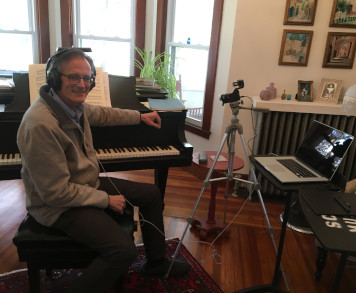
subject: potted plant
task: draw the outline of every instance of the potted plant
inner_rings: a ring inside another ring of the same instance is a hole
[[[140,69],[140,78],[147,79],[154,79],[154,81],[160,88],[168,93],[168,98],[174,98],[181,99],[176,88],[176,79],[173,73],[169,71],[170,66],[172,63],[172,59],[170,55],[165,51],[153,57],[152,51],[148,52],[144,49],[142,50],[136,47],[134,48],[140,56],[141,60],[135,59],[133,64]]]

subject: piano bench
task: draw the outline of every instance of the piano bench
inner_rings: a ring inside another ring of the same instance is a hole
[[[57,229],[44,226],[40,224],[31,216],[27,215],[20,225],[13,240],[18,252],[19,261],[27,262],[29,285],[30,293],[36,293],[41,292],[40,287],[40,271],[45,268],[48,277],[53,269],[85,268],[96,258],[97,252],[84,245],[77,242],[69,238],[61,231]],[[137,230],[137,224],[134,220],[134,214],[133,209],[126,208],[123,216],[119,215],[117,220],[121,226],[127,233],[133,237],[133,233]],[[115,285],[116,292],[121,292],[123,288],[123,278],[119,278]]]

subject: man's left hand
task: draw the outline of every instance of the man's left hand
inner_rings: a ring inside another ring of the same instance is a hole
[[[150,126],[152,126],[156,128],[161,128],[161,119],[157,112],[151,112],[147,113],[141,114],[141,121]]]

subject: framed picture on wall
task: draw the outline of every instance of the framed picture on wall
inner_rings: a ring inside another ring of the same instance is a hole
[[[352,28],[356,28],[356,16],[353,8],[355,8],[356,6],[356,0],[333,0],[333,4],[329,25],[331,27],[339,27]]]
[[[297,100],[299,101],[303,101],[312,102],[313,100],[313,81],[308,81],[298,80],[298,89]]]
[[[314,23],[315,15],[317,4],[317,0],[301,1],[290,0],[286,0],[286,5],[285,9],[284,22],[285,25],[313,25]]]
[[[324,55],[323,64],[322,66],[326,68],[340,68],[351,69],[353,66],[355,54],[356,44],[355,45],[356,37],[356,33],[340,32],[329,32],[327,38],[325,50]]]
[[[316,98],[315,97],[315,102],[327,103],[336,104],[338,103],[338,101],[341,89],[342,81],[340,80],[322,78],[321,81]]]
[[[301,30],[284,30],[283,33],[281,46],[279,60],[279,65],[307,66],[313,33],[313,31]]]

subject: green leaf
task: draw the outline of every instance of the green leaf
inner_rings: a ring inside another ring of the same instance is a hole
[[[140,78],[154,78],[156,84],[160,86],[164,90],[168,92],[168,98],[176,98],[181,99],[176,89],[176,79],[173,73],[169,71],[173,63],[171,55],[166,52],[158,53],[154,58],[152,52],[148,52],[137,47],[134,48],[140,56],[141,60],[134,59],[134,65],[140,69]]]

